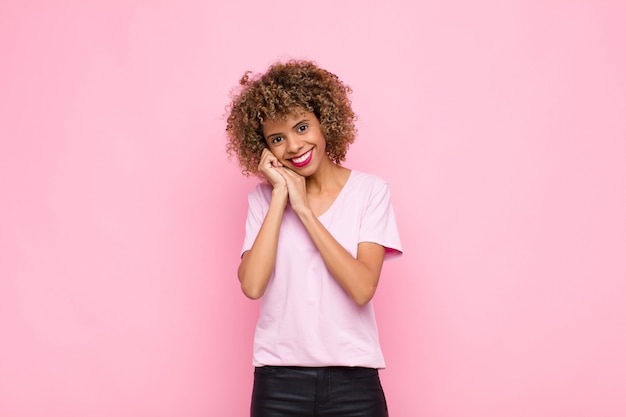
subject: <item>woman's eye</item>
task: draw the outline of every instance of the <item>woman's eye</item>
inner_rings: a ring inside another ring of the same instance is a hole
[[[276,137],[272,139],[272,143],[275,144],[281,142],[283,139],[283,137]]]
[[[307,130],[308,129],[308,125],[302,125],[298,127],[298,131],[301,132],[303,132]]]

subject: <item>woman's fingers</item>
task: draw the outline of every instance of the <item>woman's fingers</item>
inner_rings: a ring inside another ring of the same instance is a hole
[[[288,168],[284,167],[278,170],[286,181],[290,201],[293,208],[296,209],[300,207],[308,207],[308,204],[306,196],[306,181],[304,177]]]
[[[282,167],[282,165],[269,149],[265,148],[262,153],[259,164],[259,170],[268,180],[274,187],[280,184],[285,184],[285,180],[283,176],[278,172],[278,168]]]

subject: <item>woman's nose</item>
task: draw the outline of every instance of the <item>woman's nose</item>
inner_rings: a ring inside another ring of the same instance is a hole
[[[292,153],[296,153],[301,149],[302,145],[302,141],[296,136],[292,136],[287,139],[287,147],[289,152]]]

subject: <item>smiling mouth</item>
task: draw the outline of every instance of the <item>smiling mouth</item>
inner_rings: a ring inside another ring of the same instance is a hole
[[[312,149],[298,157],[292,158],[290,160],[296,167],[300,167],[306,165],[310,160],[312,156],[313,149]]]

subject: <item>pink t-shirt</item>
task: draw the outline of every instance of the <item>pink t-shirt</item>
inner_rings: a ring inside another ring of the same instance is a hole
[[[360,308],[340,286],[328,271],[319,253],[300,220],[288,204],[283,217],[279,238],[275,270],[261,299],[260,314],[255,333],[253,361],[254,366],[272,365],[283,366],[356,366],[384,368],[385,364],[380,347],[373,306],[371,302]],[[388,186],[380,177],[351,170],[349,178],[330,208],[319,217],[320,221],[342,246],[355,257],[359,242],[373,242],[385,246],[387,257],[401,254],[402,250]],[[272,186],[260,183],[248,194],[249,208],[242,254],[251,248],[263,222],[271,201]]]

